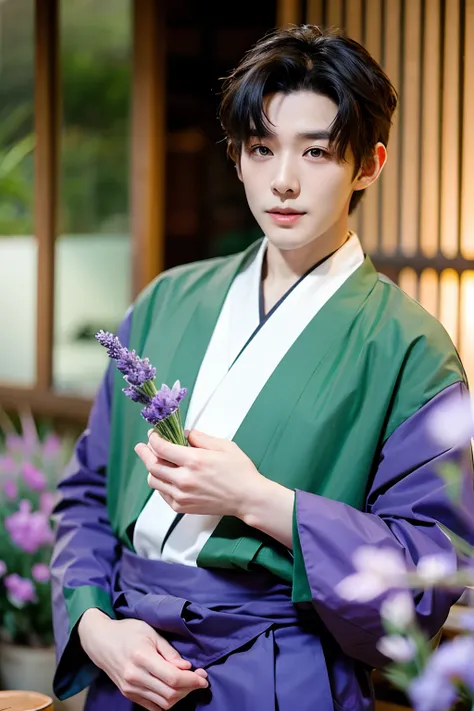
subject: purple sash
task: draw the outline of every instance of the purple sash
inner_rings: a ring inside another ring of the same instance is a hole
[[[312,608],[297,607],[291,601],[291,590],[289,585],[264,571],[211,570],[144,559],[129,551],[124,552],[114,580],[114,606],[118,617],[142,619],[158,631],[196,668],[201,667],[208,669],[210,688],[192,693],[174,708],[207,709],[211,711],[278,711],[332,711],[334,707],[325,656],[320,641],[320,623]],[[362,706],[345,707],[360,710]]]

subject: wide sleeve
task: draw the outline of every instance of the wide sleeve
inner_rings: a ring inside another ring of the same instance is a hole
[[[94,402],[86,429],[76,443],[72,458],[58,487],[59,499],[53,512],[56,534],[56,539],[51,563],[52,583],[53,622],[58,664],[53,684],[54,692],[60,699],[74,695],[90,684],[98,671],[81,648],[77,632],[77,624],[84,611],[92,607],[98,608],[110,616],[114,616],[110,595],[111,575],[119,553],[119,542],[111,529],[106,506],[106,471],[108,462],[112,395],[113,389],[114,365],[110,363]],[[131,310],[129,310],[117,334],[123,345],[128,345],[131,323]]]
[[[361,511],[345,504],[298,490],[296,494],[293,542],[296,568],[303,566],[313,603],[324,624],[345,653],[373,667],[383,666],[387,661],[375,646],[383,633],[380,616],[380,607],[383,596],[366,603],[347,602],[337,594],[337,585],[345,578],[355,572],[352,562],[355,551],[362,546],[373,546],[401,551],[410,568],[424,555],[443,553],[457,558],[453,547],[437,523],[443,523],[460,536],[474,543],[473,529],[467,518],[447,496],[445,484],[437,473],[440,463],[453,459],[467,461],[468,484],[464,493],[464,509],[474,512],[474,498],[472,482],[472,453],[446,450],[436,445],[427,431],[426,422],[432,411],[448,402],[466,397],[466,386],[459,382],[443,390],[395,430],[383,446],[375,475],[366,499],[365,511]],[[446,619],[450,607],[460,595],[459,591],[431,589],[414,594],[417,617],[430,636],[435,636]]]

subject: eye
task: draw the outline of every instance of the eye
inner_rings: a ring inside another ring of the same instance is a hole
[[[307,151],[306,151],[305,155],[309,155],[312,158],[318,159],[322,158],[326,158],[328,156],[328,152],[325,150],[321,148],[312,148]]]
[[[259,145],[255,145],[250,148],[250,152],[255,155],[262,157],[266,157],[272,154],[269,148],[261,144],[257,144]]]

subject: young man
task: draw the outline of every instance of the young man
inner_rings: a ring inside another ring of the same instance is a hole
[[[184,709],[286,711],[372,709],[370,669],[386,662],[375,645],[382,634],[379,611],[383,596],[369,603],[347,603],[338,593],[338,583],[355,571],[351,560],[358,547],[372,545],[400,551],[412,565],[423,555],[455,552],[436,522],[444,522],[461,535],[469,536],[436,475],[438,465],[454,454],[431,441],[425,427],[428,417],[447,402],[465,397],[467,380],[455,349],[441,325],[390,282],[377,274],[348,225],[348,215],[383,169],[396,94],[384,72],[360,45],[343,37],[306,26],[274,33],[255,45],[225,83],[220,118],[251,209],[265,236],[243,254],[183,266],[160,275],[142,294],[124,320],[118,337],[157,366],[159,383],[179,380],[190,392],[181,405],[191,447],[184,448],[147,435],[136,405],[123,397],[121,375],[110,366],[60,492],[57,541],[53,562],[55,622],[59,661],[54,690],[63,699],[91,683],[86,709]],[[417,615],[431,635],[440,628],[456,595],[445,591],[428,591],[415,595]]]

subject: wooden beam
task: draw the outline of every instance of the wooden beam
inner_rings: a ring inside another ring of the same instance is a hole
[[[133,80],[131,158],[132,266],[132,285],[134,298],[164,267],[165,227],[165,181],[166,149],[165,136],[166,124],[165,101],[166,85],[165,62],[166,58],[165,39],[165,18],[164,3],[153,0],[133,0]]]
[[[36,380],[39,391],[48,391],[52,385],[53,318],[54,312],[55,239],[57,226],[59,129],[59,74],[58,70],[59,16],[58,0],[36,0],[35,19],[35,132],[36,136],[35,155],[35,231],[38,248],[37,312],[36,363]]]
[[[35,415],[56,418],[83,426],[86,422],[93,400],[73,396],[57,395],[52,392],[45,392],[36,388],[32,389],[17,387],[0,386],[0,408],[17,412],[27,407]]]

